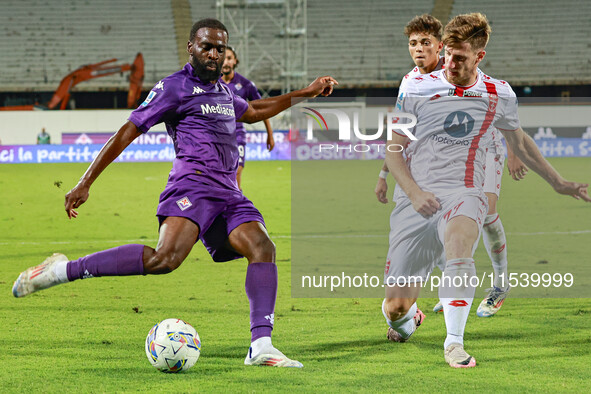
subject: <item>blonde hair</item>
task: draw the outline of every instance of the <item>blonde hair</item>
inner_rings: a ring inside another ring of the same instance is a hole
[[[456,46],[465,42],[470,44],[473,50],[480,50],[485,48],[488,42],[492,30],[488,21],[485,15],[480,13],[472,13],[470,14],[463,14],[455,17],[444,27],[443,41],[445,45]]]

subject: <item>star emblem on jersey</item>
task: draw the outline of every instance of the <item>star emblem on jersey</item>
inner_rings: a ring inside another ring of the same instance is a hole
[[[164,90],[164,85],[163,81],[159,81],[157,85],[156,85],[154,89],[159,89]]]
[[[193,87],[193,91],[192,94],[197,94],[204,93],[205,91],[199,87]]]
[[[192,204],[188,198],[189,197],[184,197],[176,201],[177,204],[182,211],[186,210],[187,209],[192,206]]]

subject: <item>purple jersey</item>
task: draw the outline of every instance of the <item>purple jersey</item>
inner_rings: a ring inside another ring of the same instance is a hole
[[[192,67],[188,62],[183,69],[161,80],[151,91],[143,103],[130,115],[129,120],[136,125],[141,132],[146,132],[154,125],[164,121],[168,133],[173,140],[176,154],[171,175],[178,179],[186,174],[201,174],[234,188],[238,157],[238,151],[236,139],[236,119],[242,116],[248,108],[247,102],[233,94],[227,86],[218,81],[214,84],[202,81],[194,75]]]
[[[157,214],[161,224],[168,217],[186,217],[199,226],[199,236],[215,261],[226,261],[242,256],[227,246],[227,238],[234,229],[244,223],[254,221],[264,224],[261,214],[239,189],[236,182],[236,171],[239,157],[236,136],[236,120],[246,112],[249,103],[236,95],[224,84],[218,80],[215,84],[200,81],[194,74],[191,64],[186,64],[182,70],[163,79],[152,89],[144,102],[130,115],[129,120],[145,133],[155,124],[163,122],[174,143],[176,155],[166,186],[160,197]]]
[[[256,87],[254,83],[243,76],[236,72],[235,72],[233,78],[227,85],[234,94],[248,101],[256,100],[262,98]],[[246,131],[244,126],[242,122],[236,122],[236,135],[238,144],[244,144],[246,141]],[[220,81],[224,82],[223,80]]]

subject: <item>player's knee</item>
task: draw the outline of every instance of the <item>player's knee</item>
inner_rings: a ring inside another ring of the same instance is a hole
[[[262,236],[258,238],[253,248],[253,256],[251,261],[262,262],[274,262],[275,260],[276,249],[275,245],[268,236]]]
[[[472,257],[472,247],[476,239],[470,234],[462,232],[450,233],[446,238],[445,247],[446,253],[446,257],[448,260],[457,258]]]
[[[171,272],[178,268],[184,260],[178,254],[167,252],[169,253],[164,252],[164,253],[157,251],[144,265],[144,273],[149,274],[166,274]]]
[[[497,211],[497,202],[498,198],[496,194],[492,193],[485,193],[487,197],[488,203],[488,210],[487,214],[490,215],[495,214]]]

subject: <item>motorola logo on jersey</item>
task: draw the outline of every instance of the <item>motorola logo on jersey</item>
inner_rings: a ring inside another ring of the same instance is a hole
[[[467,113],[463,111],[454,111],[447,116],[444,122],[444,130],[452,137],[457,138],[461,138],[466,136],[473,130],[475,121],[474,122],[474,118]]]

